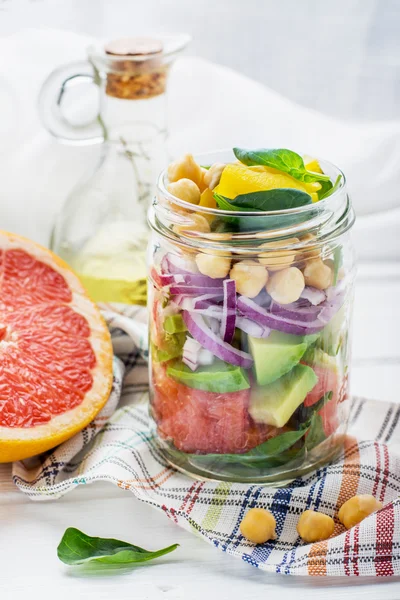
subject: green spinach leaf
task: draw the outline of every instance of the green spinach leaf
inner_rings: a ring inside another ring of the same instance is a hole
[[[303,424],[299,430],[293,431],[289,431],[268,440],[244,454],[226,454],[222,455],[218,454],[193,455],[193,459],[198,463],[201,462],[207,464],[224,460],[225,462],[243,465],[250,468],[272,468],[293,460],[302,449],[302,447],[296,448],[295,445],[303,437],[310,427],[311,421],[307,423]]]
[[[301,191],[289,188],[280,189],[268,190],[239,195],[232,200],[216,193],[215,192],[214,197],[220,209],[231,212],[233,215],[218,215],[214,220],[212,226],[212,231],[223,232],[229,231],[232,232],[266,230],[278,229],[283,223],[287,226],[294,225],[314,216],[312,213],[308,214],[291,214],[273,216],[271,215],[247,216],[235,217],[233,212],[238,211],[245,212],[249,210],[259,212],[281,210],[312,204],[311,196]]]
[[[218,206],[221,210],[231,211],[240,210],[240,208],[236,208],[232,203],[233,201],[219,194],[215,193],[214,192],[214,197]]]
[[[327,438],[324,431],[322,416],[315,412],[311,419],[311,425],[305,440],[306,449],[310,450],[317,446]]]
[[[267,149],[249,150],[237,148],[233,148],[234,155],[239,161],[248,166],[261,165],[276,169],[287,174],[296,179],[303,182],[308,183],[319,181],[329,181],[330,179],[328,175],[307,171],[305,167],[303,158],[299,154],[287,149]]]
[[[328,181],[323,181],[319,182],[321,186],[321,189],[317,192],[319,200],[323,199],[332,188],[333,186],[332,182],[330,180]]]
[[[314,414],[318,413],[333,397],[333,391],[326,392],[317,402],[316,401],[313,405],[306,407],[302,404],[298,409],[295,414],[295,419],[299,422],[303,423],[310,422]]]
[[[66,564],[71,565],[77,565],[87,563],[99,563],[103,565],[123,566],[132,565],[149,561],[174,551],[179,545],[175,544],[157,551],[149,551],[134,545],[114,539],[108,538],[90,537],[79,530],[75,528],[67,528],[57,549],[57,554],[59,559]]]
[[[279,455],[290,448],[304,436],[310,425],[309,422],[296,431],[289,431],[270,439],[242,455],[240,455],[240,460],[252,460],[257,459],[257,460],[275,457]]]
[[[331,195],[339,188],[342,177],[343,176],[339,175],[338,176],[334,184],[327,188],[326,188],[324,193],[321,193],[324,188],[325,187],[322,187],[318,194],[319,196],[319,200],[325,199]]]
[[[273,457],[267,458],[264,461],[250,464],[254,468],[264,469],[268,468],[269,469],[275,468],[292,463],[296,460],[296,463],[301,463],[305,456],[305,444],[304,441],[300,447],[293,447]]]
[[[280,188],[278,189],[267,190],[238,195],[233,200],[223,199],[227,200],[234,210],[270,211],[284,210],[296,208],[307,205],[312,204],[311,196],[303,191],[291,188]]]
[[[312,409],[312,413],[316,413],[320,411],[332,398],[333,397],[333,393],[332,391],[328,391],[313,405],[308,409]]]

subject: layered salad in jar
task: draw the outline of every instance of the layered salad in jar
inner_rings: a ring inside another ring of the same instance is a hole
[[[166,202],[170,215],[168,230],[151,245],[149,294],[151,369],[151,412],[160,442],[168,458],[176,467],[194,475],[241,481],[281,481],[287,474],[300,473],[332,457],[342,443],[347,417],[351,267],[346,267],[346,249],[340,237],[323,235],[322,207],[339,192],[344,180],[340,174],[334,179],[324,172],[317,160],[286,150],[247,150],[235,148],[233,161],[226,163],[198,164],[190,154],[170,164],[165,176]]]

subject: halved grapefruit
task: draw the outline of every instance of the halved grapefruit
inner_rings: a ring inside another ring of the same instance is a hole
[[[92,420],[108,399],[112,383],[112,349],[110,335],[103,319],[97,308],[89,299],[79,280],[65,263],[50,251],[20,236],[0,231],[0,462],[24,459],[54,447],[69,438],[82,429]]]

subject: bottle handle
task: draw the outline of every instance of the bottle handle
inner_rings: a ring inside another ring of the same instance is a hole
[[[87,61],[80,61],[61,66],[53,71],[44,82],[39,93],[38,102],[39,115],[44,126],[60,142],[70,144],[94,144],[103,142],[105,138],[105,133],[99,113],[100,101],[100,91],[98,83],[92,64]],[[89,102],[87,97],[82,103],[82,96],[77,103],[76,101],[66,108],[66,101],[72,90],[78,86],[96,86],[97,100]],[[82,109],[86,116],[81,117]],[[93,103],[95,107],[95,115],[93,109]]]

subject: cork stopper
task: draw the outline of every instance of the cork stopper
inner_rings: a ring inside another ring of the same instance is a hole
[[[106,44],[104,49],[106,53],[112,56],[118,56],[119,60],[112,63],[111,72],[107,74],[106,94],[117,98],[133,100],[138,99],[148,99],[159,95],[165,92],[167,73],[167,65],[162,64],[163,43],[159,40],[145,37],[123,38],[112,41]],[[125,61],[120,59],[126,57]]]
[[[109,42],[105,47],[105,53],[120,56],[142,56],[160,53],[163,51],[163,46],[161,41],[156,39],[145,37],[139,37],[135,38],[122,38]]]

